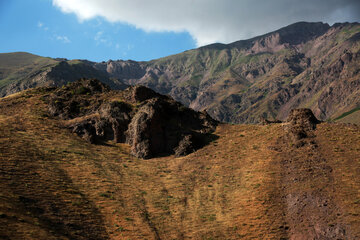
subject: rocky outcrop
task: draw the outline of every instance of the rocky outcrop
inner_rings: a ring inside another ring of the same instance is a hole
[[[314,115],[310,109],[302,108],[300,109],[295,109],[291,110],[287,120],[287,129],[288,137],[294,146],[300,147],[306,144],[312,144],[311,140],[308,140],[314,136],[313,131],[320,122]]]
[[[138,85],[130,87],[124,91],[124,93],[126,100],[131,102],[133,103],[142,102],[152,98],[157,98],[161,97],[164,98],[168,98],[165,96],[163,96],[157,93],[153,90],[144,86]]]
[[[174,153],[178,156],[184,156],[205,145],[210,140],[209,136],[218,123],[205,112],[197,112],[184,106],[169,97],[161,95],[148,88],[141,86],[130,87],[124,91],[110,91],[108,87],[94,79],[82,79],[77,82],[55,90],[45,98],[48,103],[49,113],[54,117],[59,117],[65,120],[68,128],[90,143],[101,143],[108,140],[130,144],[132,154],[137,157],[145,159]]]
[[[300,126],[305,129],[310,130],[314,130],[317,124],[321,122],[314,116],[313,112],[309,109],[303,108],[299,108],[301,109],[292,109],[288,117],[287,121],[290,125],[295,126]]]
[[[127,132],[127,141],[132,147],[131,151],[135,155],[142,158],[149,158],[164,153],[175,153],[179,156],[191,153],[190,149],[194,150],[205,144],[204,135],[212,131],[217,123],[203,113],[200,113],[185,107],[169,98],[152,98],[143,102],[142,106],[138,110],[132,119]],[[185,142],[190,142],[191,138],[191,146],[184,147]]]
[[[70,119],[88,114],[93,112],[99,107],[102,102],[94,97],[95,96],[105,93],[110,91],[110,88],[99,81],[95,79],[80,79],[80,80],[62,87],[60,88],[54,89],[54,91],[51,95],[47,96],[49,103],[49,113],[53,116],[58,116],[63,119]]]
[[[71,132],[75,133],[81,137],[85,140],[91,143],[94,143],[98,141],[96,127],[97,123],[96,119],[88,119],[77,123],[71,124],[68,127],[73,131]]]
[[[101,121],[97,123],[98,128],[102,130],[100,132],[98,129],[98,135],[103,136],[104,139],[112,139],[116,142],[125,142],[126,138],[125,139],[125,134],[127,127],[130,122],[132,114],[132,106],[124,102],[115,101],[109,103],[103,104],[99,109],[100,117]],[[111,126],[111,130],[99,126]]]
[[[49,112],[51,116],[59,117],[65,120],[70,120],[67,125],[72,131],[92,143],[98,143],[107,140],[113,140],[116,142],[124,142],[126,138],[124,134],[130,121],[132,108],[129,104],[119,101],[105,102],[101,97],[102,95],[110,93],[110,88],[99,81],[95,79],[81,79],[78,81],[54,90],[52,94],[47,97]]]

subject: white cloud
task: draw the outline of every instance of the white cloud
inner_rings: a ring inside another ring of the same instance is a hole
[[[103,44],[109,47],[113,46],[112,45],[112,41],[110,37],[108,36],[104,36],[104,32],[103,31],[99,31],[95,34],[94,39],[96,43],[96,45]]]
[[[104,32],[101,31],[97,32],[94,38],[95,41],[99,41],[100,40],[102,35],[104,34],[102,33]]]
[[[66,36],[59,35],[54,31],[52,31],[54,33],[50,34],[50,37],[49,38],[53,40],[55,39],[56,40],[60,41],[64,43],[71,43],[70,39]],[[49,29],[49,27],[46,27],[44,23],[40,21],[39,21],[37,25],[38,27],[39,28],[45,31],[48,31]]]
[[[49,28],[45,26],[43,22],[39,21],[37,25],[38,27],[39,28],[45,30],[43,31],[48,31],[49,29]]]
[[[55,39],[59,41],[62,41],[64,43],[71,43],[71,42],[67,36],[65,36],[55,35]]]
[[[111,22],[120,22],[130,24],[147,32],[161,32],[166,31],[181,32],[185,31],[190,33],[199,46],[215,42],[222,42],[227,43],[265,33],[298,21],[322,21],[330,23],[348,21],[359,21],[360,1],[355,0],[261,0],[151,0],[71,0],[53,0],[53,4],[66,13],[75,13],[81,22],[99,16]]]

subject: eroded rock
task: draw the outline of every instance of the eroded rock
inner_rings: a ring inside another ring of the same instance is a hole
[[[301,109],[292,109],[288,117],[287,122],[289,124],[287,129],[288,135],[289,136],[291,141],[295,146],[300,147],[304,146],[306,144],[312,144],[315,148],[315,145],[310,141],[306,141],[302,139],[310,138],[314,136],[313,131],[320,122],[314,115],[312,111],[309,109],[303,108],[299,108]]]
[[[142,102],[149,99],[153,98],[157,98],[162,97],[160,98],[165,98],[166,96],[161,95],[157,93],[151,89],[144,86],[138,85],[134,86],[132,86],[128,88],[124,91],[125,93],[125,97],[128,101],[133,103]]]
[[[67,127],[90,143],[101,143],[108,140],[112,140],[116,142],[125,142],[131,145],[131,152],[134,156],[145,159],[163,155],[174,154],[181,156],[187,155],[206,144],[210,139],[208,135],[214,130],[217,124],[206,112],[197,112],[184,106],[167,96],[160,95],[152,90],[142,86],[131,87],[122,92],[112,92],[100,82],[93,80],[81,80],[69,86],[55,90],[49,97],[49,111],[52,116],[59,117],[68,121]],[[106,100],[110,95],[112,100]]]
[[[111,124],[111,130],[107,129],[107,132],[112,132],[112,137],[104,139],[112,139],[116,142],[126,142],[125,133],[127,129],[131,119],[132,111],[132,106],[124,102],[115,101],[102,105],[99,110],[100,116],[103,121],[107,122],[110,127]]]
[[[97,139],[96,138],[96,129],[94,126],[96,122],[96,120],[94,119],[89,119],[83,121],[74,123],[70,125],[69,126],[73,133],[75,133],[81,137],[85,140],[91,143],[95,143]]]
[[[316,118],[311,110],[306,108],[300,108],[298,109],[292,109],[288,117],[287,122],[294,126],[301,126],[304,128],[311,129],[311,130],[315,129],[316,125],[317,124],[321,122]]]
[[[192,146],[183,146],[179,148],[179,145],[183,139],[183,136],[190,136],[196,134],[205,135],[214,129],[216,125],[216,121],[212,120],[207,114],[196,112],[183,106],[177,102],[168,98],[153,98],[148,100],[142,105],[133,118],[129,126],[127,133],[127,142],[132,146],[131,150],[134,155],[141,158],[150,158],[157,155],[166,154],[171,154],[175,153],[177,148],[177,155],[185,155],[191,152],[190,149],[198,149],[202,144],[201,137],[198,137],[196,142],[191,143]]]

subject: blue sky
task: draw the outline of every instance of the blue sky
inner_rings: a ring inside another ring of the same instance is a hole
[[[159,58],[215,42],[229,43],[235,41],[252,37],[272,31],[298,21],[320,21],[332,24],[336,22],[352,21],[360,21],[360,0],[256,0],[108,0],[0,0],[0,53],[20,51],[24,51],[43,56],[60,57],[71,59],[86,59],[94,61],[106,61],[110,59],[130,59],[139,61]]]
[[[149,60],[184,51],[196,47],[195,43],[191,36],[185,32],[180,33],[168,32],[157,33],[153,32],[149,33],[125,23],[112,23],[105,20],[100,16],[90,20],[80,22],[75,14],[65,14],[53,5],[51,1],[45,0],[0,0],[0,29],[1,33],[0,44],[0,52],[7,52],[24,51],[43,56],[58,57],[63,57],[71,59],[86,59],[94,61],[106,61],[109,59],[120,59]]]

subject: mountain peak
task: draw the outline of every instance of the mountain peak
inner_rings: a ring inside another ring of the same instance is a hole
[[[284,44],[297,45],[308,41],[312,39],[322,35],[332,27],[329,24],[321,22],[308,22],[302,21],[291,24],[287,26],[271,32],[255,37],[249,39],[236,41],[232,43],[228,44],[216,43],[207,45],[199,48],[202,49],[214,49],[219,50],[236,47],[237,48],[251,48],[255,42],[274,37],[278,38],[278,44]]]
[[[254,43],[271,39],[272,42],[276,41],[276,44],[284,44],[297,45],[308,41],[319,36],[323,35],[330,28],[329,24],[320,22],[297,22],[269,33],[259,36],[246,40],[242,40],[229,44],[230,47],[235,47],[239,48],[246,47],[250,47],[254,45]],[[276,38],[276,40],[272,39]]]
[[[329,30],[330,26],[329,24],[320,22],[299,22],[292,24],[278,30],[269,34],[278,33],[280,34],[282,44],[283,43],[288,43],[292,45],[295,45],[303,43],[322,35],[327,31]]]

